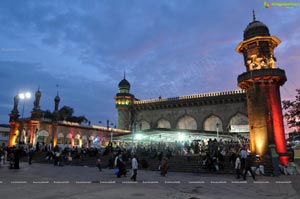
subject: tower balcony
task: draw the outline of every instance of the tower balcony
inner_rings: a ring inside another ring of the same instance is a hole
[[[254,70],[248,71],[243,73],[238,76],[238,86],[243,89],[247,88],[249,84],[251,84],[257,82],[270,83],[274,83],[276,82],[277,84],[282,85],[286,82],[287,78],[286,79],[285,71],[281,69],[275,68],[269,68],[271,69],[266,69]]]

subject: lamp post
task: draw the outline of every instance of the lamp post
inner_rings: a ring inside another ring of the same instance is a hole
[[[219,140],[219,125],[221,124],[217,123],[216,122],[217,135],[217,140]]]
[[[109,120],[107,120],[107,131],[110,132],[110,141],[112,144],[113,138],[113,131],[111,128],[111,132],[109,129],[111,125],[113,128],[114,123],[109,123]],[[98,122],[101,123],[101,121]]]
[[[23,123],[24,115],[25,103],[26,99],[30,99],[31,95],[31,93],[30,92],[26,92],[24,93],[20,93],[18,94],[19,98],[19,99],[23,100],[22,113],[22,123],[21,127],[19,131],[19,144],[21,141],[21,133],[24,133],[25,135],[23,136],[26,137],[26,132],[25,130],[25,133],[23,132],[24,130]],[[24,139],[25,141],[26,143],[26,139]]]
[[[29,92],[25,92],[27,93],[19,93],[19,97],[22,101],[23,100],[22,115],[22,120],[24,115],[25,101],[26,99],[30,99],[31,97],[31,93]]]

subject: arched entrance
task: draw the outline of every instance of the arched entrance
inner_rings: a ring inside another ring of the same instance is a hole
[[[223,125],[222,120],[218,117],[214,115],[213,115],[209,117],[205,120],[204,125],[204,130],[207,131],[216,131],[223,132]]]
[[[46,130],[42,130],[38,132],[37,135],[37,142],[44,144],[47,144],[49,140],[49,132],[46,131]]]
[[[171,125],[169,121],[165,119],[160,119],[157,124],[157,128],[163,128],[170,129],[171,127]]]
[[[197,130],[197,124],[196,120],[193,117],[186,115],[184,116],[178,120],[177,125],[177,129],[182,129],[193,130]]]
[[[142,130],[150,129],[150,126],[149,122],[145,121],[147,120],[142,120],[143,121],[139,121],[137,124],[136,129],[137,131]]]

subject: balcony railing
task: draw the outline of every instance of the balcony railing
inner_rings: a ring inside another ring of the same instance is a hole
[[[278,69],[267,69],[253,70],[246,72],[245,72],[238,76],[238,83],[239,83],[248,79],[253,79],[261,77],[276,76],[282,77],[282,78],[286,79],[285,71],[277,68]]]

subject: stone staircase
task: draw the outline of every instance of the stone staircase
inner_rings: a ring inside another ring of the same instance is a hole
[[[269,157],[264,157],[266,158],[257,159],[253,159],[253,167],[254,165],[257,169],[260,165],[263,165],[264,167],[264,172],[266,176],[270,176],[274,175],[274,171],[271,158]]]

